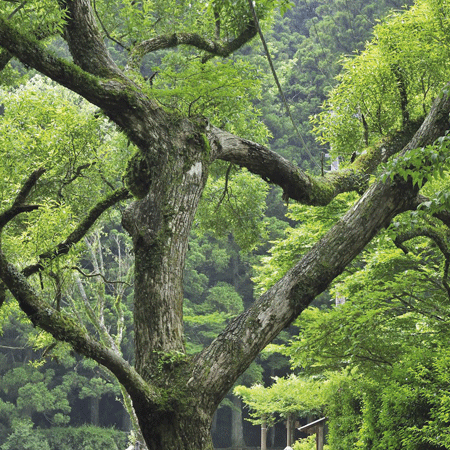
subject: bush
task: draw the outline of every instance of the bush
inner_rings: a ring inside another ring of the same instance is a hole
[[[28,418],[23,420],[15,420],[13,423],[13,431],[7,438],[4,444],[0,448],[2,450],[50,450],[49,444],[41,430],[34,430],[32,421]]]
[[[41,431],[43,432],[49,444],[49,450],[120,450],[128,447],[127,432],[122,431],[111,428],[103,428],[89,425],[85,425],[80,427],[59,427]]]
[[[293,450],[315,450],[316,448],[315,435],[315,434],[311,435],[306,438],[300,439],[295,442],[293,446]],[[329,446],[328,445],[324,445],[324,450],[329,450]]]

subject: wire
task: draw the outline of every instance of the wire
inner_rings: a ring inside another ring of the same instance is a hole
[[[288,104],[280,83],[268,48],[264,36],[260,27],[258,18],[254,7],[253,0],[248,0],[249,5],[253,15],[256,28],[259,35],[262,43],[275,81],[280,94],[281,98],[291,122],[297,135],[300,139],[302,143],[304,148],[313,164],[317,167],[320,168],[318,163],[316,162],[307,145],[303,137],[300,133],[294,121]]]

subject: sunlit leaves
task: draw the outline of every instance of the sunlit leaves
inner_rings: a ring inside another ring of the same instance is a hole
[[[361,54],[345,60],[343,73],[340,77],[340,85],[332,92],[325,111],[317,117],[316,131],[341,154],[350,153],[365,143],[365,132],[369,139],[375,139],[401,127],[404,121],[410,119],[414,120],[426,114],[433,99],[448,79],[449,69],[446,60],[450,49],[445,32],[448,5],[439,5],[425,1],[420,1],[408,11],[392,15],[387,22],[378,25],[374,30],[375,37]]]
[[[264,142],[267,137],[267,130],[259,119],[259,113],[252,104],[252,100],[260,95],[260,78],[256,68],[241,60],[211,60],[205,63],[200,58],[181,51],[170,53],[164,57],[160,65],[152,68],[157,74],[148,93],[155,98],[164,106],[177,112],[191,117],[201,115],[206,116],[213,124],[245,137]]]
[[[226,236],[231,232],[242,250],[247,251],[257,247],[265,234],[265,224],[263,220],[263,216],[265,209],[265,199],[268,189],[267,184],[259,178],[244,170],[230,172],[227,182],[222,178],[209,181],[204,191],[197,215],[199,227],[195,230],[202,235],[206,232],[218,237]]]
[[[285,234],[282,238],[274,242],[269,255],[261,257],[261,264],[255,267],[256,275],[253,279],[257,286],[258,292],[263,292],[269,288],[285,274],[303,254],[305,254],[331,227],[356,199],[355,194],[344,194],[337,197],[328,205],[324,207],[312,207],[299,204],[295,204],[289,205],[288,218],[299,223],[294,227],[286,227]]]
[[[40,208],[28,215],[21,217],[15,232],[3,235],[4,245],[8,246],[15,240],[29,245],[21,250],[22,258],[47,250],[71,230],[85,211],[115,185],[119,182],[127,152],[124,141],[105,119],[93,115],[94,107],[60,87],[56,87],[38,75],[24,86],[9,93],[3,92],[5,112],[0,118],[0,204],[3,209],[9,207],[25,179],[35,170],[42,167],[47,169],[29,198],[29,203],[35,204]],[[120,155],[121,147],[125,154]]]
[[[0,0],[0,15],[19,25],[22,32],[34,33],[37,38],[47,37],[52,37],[61,33],[64,24],[65,16],[65,10],[61,8],[56,0],[29,0],[19,3],[6,0]]]
[[[234,389],[234,393],[240,396],[249,409],[252,423],[259,424],[263,423],[272,424],[286,418],[291,414],[295,414],[295,416],[305,417],[312,414],[320,414],[325,399],[324,395],[325,391],[324,386],[320,381],[292,375],[285,378],[275,378],[273,384],[267,388],[260,384],[253,385],[252,387],[238,386]]]

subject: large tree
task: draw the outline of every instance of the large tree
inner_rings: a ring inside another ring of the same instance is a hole
[[[257,35],[257,25],[248,2],[175,2],[171,14],[180,17],[180,21],[171,22],[175,29],[140,40],[140,32],[159,29],[158,7],[149,12],[147,2],[92,2],[88,0],[33,1],[17,4],[3,1],[0,16],[1,61],[3,65],[12,57],[80,95],[95,105],[126,134],[139,151],[129,161],[125,178],[127,187],[118,189],[88,211],[84,219],[54,248],[42,253],[38,261],[20,270],[11,263],[11,255],[4,249],[0,254],[0,277],[4,284],[0,291],[9,290],[32,322],[58,339],[69,343],[77,352],[100,363],[113,373],[131,397],[144,439],[149,449],[211,449],[210,429],[213,413],[234,383],[261,350],[300,314],[362,250],[367,243],[400,212],[416,208],[427,199],[419,194],[419,184],[409,175],[409,166],[391,177],[380,177],[369,186],[368,176],[393,155],[403,158],[416,148],[431,144],[447,131],[450,99],[445,88],[432,105],[424,106],[427,114],[424,120],[412,121],[407,114],[406,88],[401,65],[391,61],[390,65],[403,113],[403,122],[393,121],[391,129],[397,129],[370,147],[346,169],[316,177],[309,176],[268,148],[237,136],[192,113],[196,99],[191,100],[188,110],[174,112],[157,101],[151,87],[136,71],[148,53],[173,50],[180,57],[180,47],[199,51],[205,65],[213,58],[228,56]],[[218,160],[227,161],[246,168],[266,181],[283,187],[283,197],[311,205],[325,205],[341,192],[356,190],[362,194],[359,200],[294,266],[291,270],[248,309],[236,317],[213,342],[192,359],[185,355],[182,309],[183,295],[182,280],[189,235],[211,165]],[[122,223],[133,239],[135,262],[134,315],[135,339],[135,364],[133,368],[113,347],[100,342],[73,318],[47,301],[33,288],[29,278],[43,270],[47,262],[65,253],[83,237],[101,214],[118,201],[129,198],[131,192],[134,196],[123,213]],[[48,168],[44,167],[31,173],[8,207],[0,215],[1,229],[22,215],[39,207],[26,201]],[[105,42],[105,33],[107,38],[130,37],[123,45],[128,60],[123,70],[118,66]],[[63,60],[49,50],[45,39],[59,32],[67,44],[71,57]],[[433,26],[446,26],[446,9],[431,1],[436,19]],[[35,21],[19,23],[16,19],[21,10],[31,11]],[[277,3],[262,1],[257,12],[262,18]],[[107,31],[116,19],[124,19],[120,34]],[[136,32],[132,23],[133,15],[142,17],[142,28]],[[419,167],[433,164],[434,159],[425,154]],[[177,23],[186,18],[192,29],[187,30]],[[192,32],[194,26],[202,27],[198,33]],[[438,213],[444,221],[448,218],[442,211]],[[358,120],[358,110],[351,115]]]

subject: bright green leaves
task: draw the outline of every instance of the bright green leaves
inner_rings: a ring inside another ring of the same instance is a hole
[[[253,20],[252,13],[246,0],[207,1],[203,0],[182,1],[174,0],[145,0],[137,2],[129,0],[125,0],[119,3],[113,0],[97,1],[97,9],[107,30],[109,35],[127,47],[131,47],[135,44],[158,36],[185,33],[195,33],[200,36],[216,40],[223,43],[234,39],[244,32]],[[260,19],[270,18],[274,9],[278,7],[285,12],[291,3],[287,0],[264,0],[256,3],[256,11]]]
[[[394,14],[384,23],[375,28],[375,37],[366,47],[364,52],[350,59],[345,60],[339,86],[333,91],[327,103],[326,110],[315,118],[316,130],[322,136],[323,140],[330,143],[335,151],[341,154],[348,154],[365,144],[366,138],[369,142],[404,126],[406,120],[414,120],[426,114],[434,97],[440,92],[449,75],[449,69],[446,62],[450,48],[445,33],[448,10],[448,6],[444,4],[439,7],[434,3],[423,0],[410,9],[401,14]]]
[[[107,30],[109,35],[127,47],[131,47],[136,43],[162,35],[190,31],[197,26],[196,32],[203,33],[213,29],[212,18],[204,15],[207,3],[203,1],[183,1],[171,0],[167,1],[155,0],[146,0],[140,1],[124,0],[120,2],[113,0],[96,1],[96,5],[103,24]]]
[[[446,180],[449,166],[449,144],[447,136],[443,136],[433,145],[414,149],[409,151],[404,155],[399,158],[395,158],[387,164],[386,171],[383,176],[385,181],[388,177],[392,180],[396,174],[406,180],[410,177],[414,185],[418,185],[420,189],[426,181],[440,178]]]
[[[266,388],[259,384],[253,385],[252,387],[238,386],[234,389],[234,393],[242,398],[244,402],[250,410],[251,423],[260,424],[264,422],[270,425],[287,418],[291,414],[302,417],[320,414],[323,407],[325,398],[324,396],[325,390],[319,381],[292,375],[286,378],[275,378],[273,383],[270,387]]]
[[[176,52],[170,52],[162,59],[161,64],[152,68],[157,74],[154,78],[152,86],[148,91],[149,95],[156,98],[162,105],[176,112],[190,117],[199,115],[206,116],[211,123],[241,136],[264,142],[268,139],[266,128],[259,119],[259,113],[252,104],[252,100],[260,95],[260,77],[255,67],[240,59],[212,60],[203,63],[200,58],[181,50]]]
[[[52,247],[70,232],[87,210],[115,186],[119,186],[125,158],[128,153],[124,140],[105,119],[93,115],[94,107],[60,87],[55,86],[37,75],[24,86],[9,93],[3,92],[4,116],[0,116],[0,208],[7,209],[27,177],[35,170],[42,167],[46,170],[27,202],[36,205],[40,208],[16,221],[16,227],[3,236],[4,249],[22,243],[20,253],[23,261]]]
[[[257,286],[257,290],[261,293],[267,290],[287,272],[301,256],[307,252],[331,227],[341,215],[343,215],[355,200],[357,195],[351,193],[349,194],[343,194],[335,198],[331,203],[324,207],[312,207],[299,204],[295,204],[289,205],[288,218],[299,223],[294,227],[286,227],[284,236],[274,242],[269,255],[261,257],[261,264],[255,267],[256,275],[253,279]]]
[[[223,28],[223,36],[232,35],[236,36],[244,30],[247,25],[253,21],[253,16],[247,0],[214,0],[208,4],[208,11],[216,15],[220,20],[220,27]],[[259,20],[269,18],[274,9],[280,8],[282,16],[292,5],[291,0],[264,0],[262,1],[254,2],[254,7]]]
[[[53,37],[62,33],[65,17],[65,11],[59,7],[57,0],[29,0],[18,5],[17,3],[4,0],[0,0],[0,15],[20,27],[21,31],[35,34],[36,38],[42,39],[43,38]]]
[[[265,224],[263,216],[266,207],[265,200],[268,189],[267,183],[245,170],[230,171],[227,181],[222,178],[214,180],[210,179],[204,191],[197,215],[198,221],[198,227],[195,231],[201,235],[207,232],[218,238],[226,236],[231,232],[242,251],[249,251],[259,246],[265,235]]]

